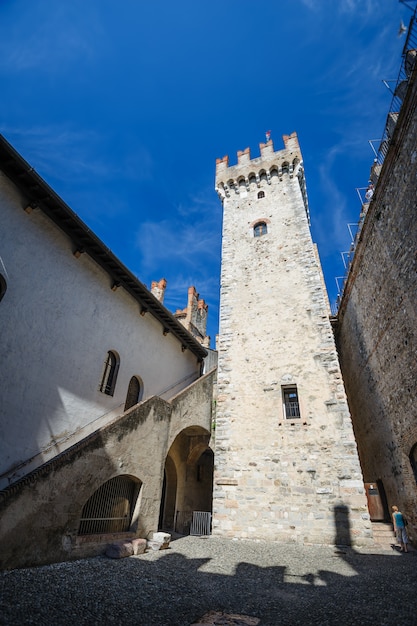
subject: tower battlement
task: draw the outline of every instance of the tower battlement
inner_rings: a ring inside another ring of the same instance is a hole
[[[283,135],[284,149],[274,151],[274,146],[272,140],[259,144],[260,152],[260,157],[251,158],[249,146],[245,150],[237,151],[237,164],[230,167],[228,154],[222,158],[216,159],[216,180],[224,180],[225,176],[232,177],[233,173],[239,171],[246,166],[251,165],[255,168],[265,162],[276,161],[277,165],[282,159],[289,158],[290,155],[301,160],[301,153],[296,132],[289,135]]]
[[[268,186],[277,181],[282,182],[287,175],[290,179],[297,177],[300,185],[307,217],[309,217],[309,212],[301,152],[297,135],[294,131],[291,135],[283,135],[284,148],[275,152],[272,140],[259,144],[260,156],[251,159],[250,147],[237,152],[237,164],[229,167],[229,159],[228,155],[216,160],[216,190],[221,200],[229,198],[234,194],[243,194],[258,191],[264,186]]]

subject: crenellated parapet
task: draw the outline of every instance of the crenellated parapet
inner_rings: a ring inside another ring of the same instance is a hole
[[[221,200],[241,194],[245,195],[250,193],[257,194],[270,185],[282,183],[287,177],[290,179],[297,178],[299,183],[307,215],[309,216],[308,204],[301,151],[296,132],[283,136],[284,148],[275,152],[272,140],[259,144],[261,156],[251,159],[249,147],[244,150],[237,152],[237,164],[230,166],[228,155],[216,160],[216,190]]]

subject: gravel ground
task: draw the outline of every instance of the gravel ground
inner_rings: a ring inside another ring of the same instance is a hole
[[[96,625],[190,626],[211,610],[259,618],[259,626],[336,625],[408,626],[417,624],[417,552],[402,554],[395,551],[338,549],[330,547],[286,545],[266,542],[233,541],[210,537],[184,537],[171,542],[168,550],[117,560],[101,557],[0,573],[0,624],[9,625]]]

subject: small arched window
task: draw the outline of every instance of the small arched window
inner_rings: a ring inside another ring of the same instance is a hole
[[[265,196],[265,192],[263,191],[259,191],[257,195],[258,199],[264,198]]]
[[[7,284],[5,278],[0,273],[0,302],[3,297],[4,296],[7,289]]]
[[[255,174],[251,173],[248,178],[249,181],[249,185],[254,189],[256,186],[256,178]]]
[[[265,222],[258,222],[254,227],[254,237],[259,237],[264,235],[267,234],[267,226]]]
[[[119,357],[116,352],[112,351],[107,352],[107,357],[105,361],[101,383],[99,388],[102,393],[113,396],[116,383],[117,377],[120,361]]]
[[[127,393],[125,406],[123,411],[127,411],[130,408],[135,405],[141,400],[142,394],[142,387],[139,379],[137,376],[133,376],[130,381]]]

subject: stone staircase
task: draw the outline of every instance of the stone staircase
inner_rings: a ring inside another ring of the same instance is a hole
[[[382,548],[388,550],[392,549],[392,546],[396,544],[396,539],[392,524],[389,522],[371,522],[372,526],[373,536],[376,544]]]

